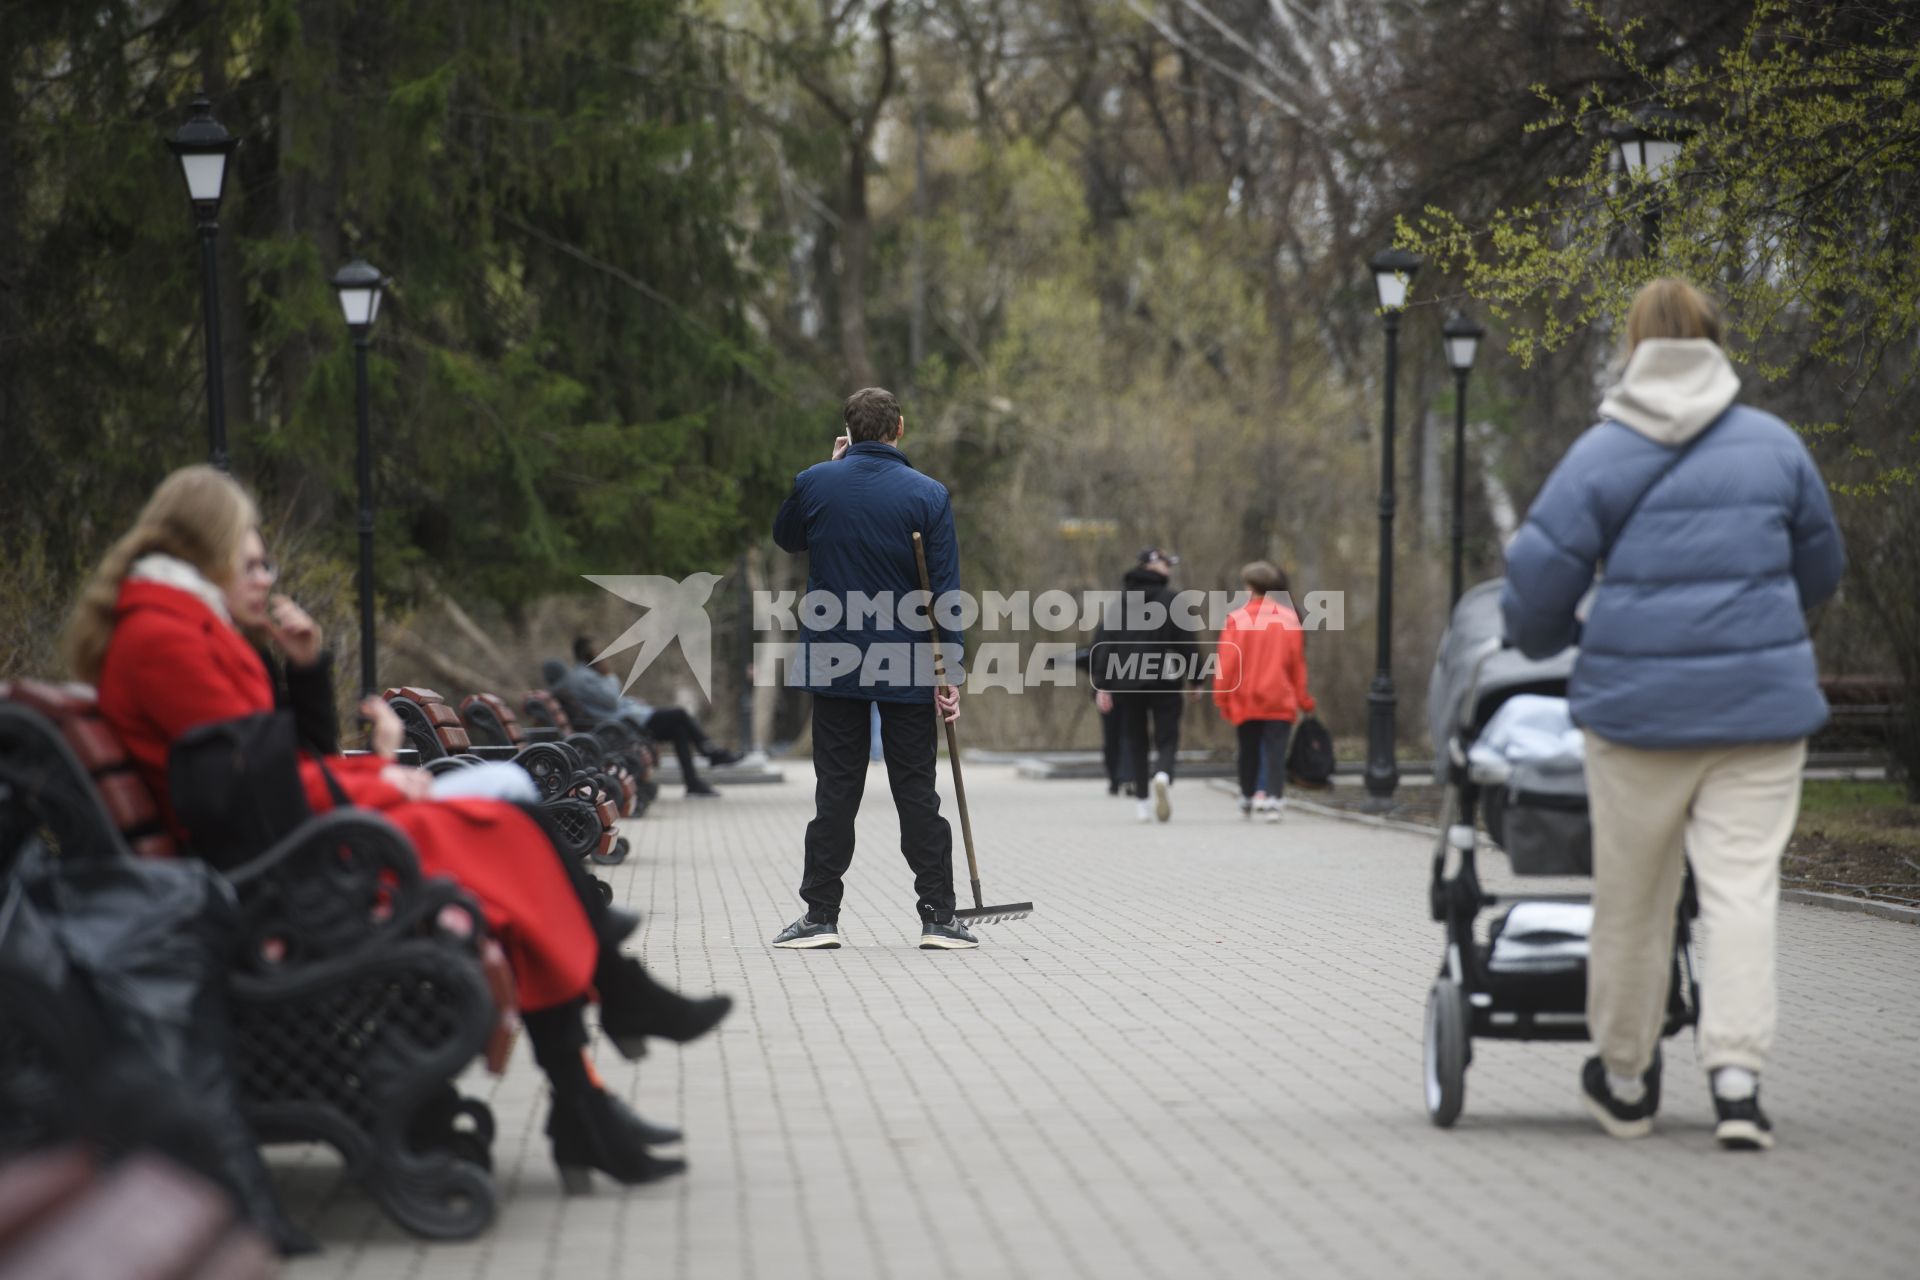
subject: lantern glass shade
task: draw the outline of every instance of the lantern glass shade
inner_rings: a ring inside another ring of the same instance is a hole
[[[1478,341],[1478,337],[1448,337],[1445,341],[1448,361],[1451,368],[1457,372],[1465,372],[1471,370],[1475,359]]]
[[[1657,136],[1638,125],[1626,129],[1618,135],[1617,145],[1622,167],[1631,178],[1657,180],[1661,174],[1681,153],[1684,144],[1675,136]]]
[[[224,152],[184,152],[179,156],[191,200],[197,203],[218,203],[222,197],[227,156]]]
[[[375,322],[379,313],[385,279],[380,271],[363,260],[357,259],[338,270],[332,279],[346,323],[354,330],[363,332]]]
[[[1379,305],[1382,310],[1399,310],[1405,307],[1409,286],[1406,276],[1394,271],[1376,271],[1375,279]]]
[[[1681,150],[1679,142],[1649,137],[1640,143],[1645,174],[1651,179],[1658,179],[1663,170],[1677,158]]]
[[[338,289],[338,294],[344,318],[349,326],[370,326],[377,316],[381,291],[377,286],[357,286]]]
[[[1411,280],[1422,263],[1420,256],[1401,249],[1394,248],[1377,253],[1369,263],[1374,279],[1380,310],[1388,312],[1397,312],[1406,307]]]

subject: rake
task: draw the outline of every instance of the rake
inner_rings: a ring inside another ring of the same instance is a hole
[[[1034,910],[1032,902],[987,906],[983,904],[978,867],[968,811],[955,724],[943,718],[963,838],[969,869],[974,908],[954,911],[955,919],[972,924],[989,924],[1027,918]],[[912,536],[921,587],[931,606],[932,594],[921,532],[915,531]],[[939,691],[944,692],[947,686],[937,631],[934,638],[934,673]]]

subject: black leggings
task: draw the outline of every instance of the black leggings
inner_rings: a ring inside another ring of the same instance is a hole
[[[1284,794],[1287,748],[1293,722],[1282,720],[1251,720],[1236,726],[1239,780],[1242,796],[1248,798],[1261,791],[1276,798]]]

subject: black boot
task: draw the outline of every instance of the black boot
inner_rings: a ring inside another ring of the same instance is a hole
[[[585,1090],[555,1091],[546,1129],[561,1182],[567,1194],[585,1194],[591,1190],[592,1172],[597,1171],[624,1185],[637,1185],[685,1171],[685,1159],[656,1156],[647,1149],[646,1125],[607,1092],[589,1085]]]
[[[624,1057],[635,1060],[645,1053],[645,1037],[655,1036],[685,1044],[712,1030],[731,1011],[732,999],[724,995],[693,999],[656,983],[637,959],[604,953],[595,977],[601,1005],[600,1027]]]
[[[679,1138],[677,1131],[649,1125],[597,1085],[588,1074],[583,1054],[587,1039],[580,1001],[555,1008],[528,1012],[521,1017],[536,1059],[549,1079],[553,1096],[546,1129],[563,1186],[569,1194],[583,1193],[591,1189],[591,1173],[596,1169],[626,1186],[650,1181],[685,1170],[685,1160],[656,1157],[646,1147]]]

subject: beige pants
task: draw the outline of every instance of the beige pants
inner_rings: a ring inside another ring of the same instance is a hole
[[[1771,1047],[1776,1017],[1775,940],[1781,858],[1797,819],[1806,740],[1708,749],[1644,750],[1613,743],[1588,732],[1586,764],[1594,838],[1594,906],[1587,1011],[1591,1031],[1607,1070],[1622,1076],[1640,1075],[1650,1066],[1664,1017],[1670,977],[1674,925],[1685,863],[1691,861],[1700,902],[1701,968],[1700,1058],[1708,1072],[1727,1065],[1762,1071]]]

